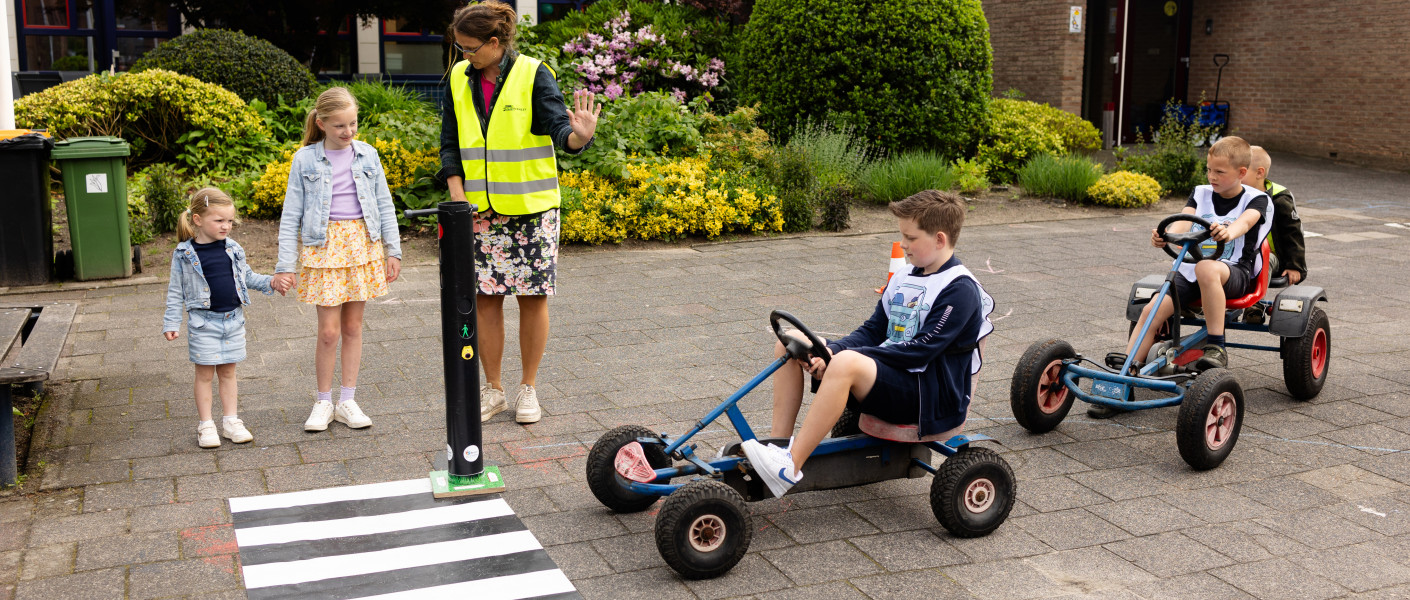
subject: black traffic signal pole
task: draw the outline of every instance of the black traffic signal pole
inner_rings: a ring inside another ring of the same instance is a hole
[[[488,493],[504,491],[505,485],[497,467],[483,465],[482,433],[479,412],[479,372],[476,318],[477,279],[475,274],[473,216],[479,207],[468,202],[440,202],[434,209],[404,211],[407,218],[436,215],[438,219],[439,259],[439,274],[441,290],[442,344],[446,401],[447,471],[432,471],[430,476],[435,497],[441,497]]]

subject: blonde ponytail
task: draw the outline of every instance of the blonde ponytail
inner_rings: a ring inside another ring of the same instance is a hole
[[[177,227],[178,241],[185,241],[194,237],[195,229],[192,217],[192,209],[188,206],[178,217]]]
[[[357,107],[356,100],[346,87],[331,87],[320,94],[315,103],[315,107],[306,118],[304,132],[301,145],[305,146],[322,141],[326,137],[323,131],[318,125],[318,120],[327,118],[333,114],[351,107],[354,111]]]

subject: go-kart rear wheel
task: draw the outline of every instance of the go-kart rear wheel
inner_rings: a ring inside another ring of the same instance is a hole
[[[688,483],[667,497],[655,523],[654,536],[658,551],[668,565],[686,579],[703,579],[716,577],[727,572],[741,560],[747,551],[752,539],[752,521],[746,504],[738,492],[720,481],[701,480]]]
[[[639,494],[626,488],[626,481],[616,471],[614,462],[618,452],[622,447],[642,437],[656,437],[655,433],[642,426],[628,425],[613,429],[602,435],[589,451],[586,463],[586,475],[590,490],[603,505],[616,512],[626,513],[643,511],[657,501],[657,496]],[[643,452],[652,467],[658,469],[670,466],[671,462],[661,446],[654,444],[642,444]]]
[[[839,438],[862,433],[859,423],[861,414],[859,407],[849,402],[828,436],[834,438]]]
[[[1031,345],[1018,362],[1011,383],[1011,408],[1017,422],[1028,431],[1035,433],[1051,432],[1065,417],[1073,404],[1074,396],[1061,381],[1061,374],[1064,360],[1073,358],[1077,355],[1070,345],[1063,340],[1051,339]]]
[[[1182,458],[1195,470],[1206,470],[1219,466],[1233,449],[1240,433],[1244,408],[1244,394],[1232,371],[1216,368],[1204,371],[1195,380],[1180,406],[1177,425],[1177,444]]]
[[[1328,376],[1331,343],[1328,317],[1322,309],[1313,307],[1305,332],[1299,338],[1283,338],[1282,343],[1283,370],[1286,385],[1290,393],[1295,399],[1305,401],[1314,398],[1319,394]]]
[[[946,459],[932,480],[930,500],[933,513],[944,528],[957,537],[970,538],[988,535],[1005,521],[1011,510],[1015,499],[1016,487],[1014,475],[1009,465],[995,452],[986,448],[967,447]]]

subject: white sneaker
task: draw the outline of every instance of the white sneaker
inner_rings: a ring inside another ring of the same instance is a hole
[[[222,419],[221,434],[235,443],[246,443],[252,441],[253,437],[244,424],[239,418],[228,420]]]
[[[802,471],[794,472],[794,464],[790,451],[771,444],[766,445],[759,443],[755,438],[742,443],[741,447],[755,472],[766,484],[775,497],[781,497],[803,477]]]
[[[332,401],[316,401],[309,416],[304,425],[306,431],[314,432],[326,430],[329,424],[333,420],[334,408]]]
[[[198,445],[202,448],[215,448],[221,445],[217,429],[213,422],[209,423],[202,422],[198,426]]]
[[[497,389],[487,384],[481,386],[480,390],[481,418],[482,422],[487,421],[497,414],[504,411],[508,408],[506,401],[506,393],[501,389]]]
[[[372,425],[371,419],[363,413],[354,400],[348,400],[337,403],[334,412],[334,419],[339,422],[343,423],[353,429],[360,429],[368,427]]]
[[[515,399],[516,413],[515,419],[517,423],[524,424],[529,424],[538,422],[541,418],[542,412],[537,399],[535,388],[524,383]]]

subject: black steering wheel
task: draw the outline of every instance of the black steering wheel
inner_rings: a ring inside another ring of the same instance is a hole
[[[811,357],[821,358],[826,365],[830,362],[831,354],[826,347],[825,342],[804,325],[795,317],[786,311],[775,310],[770,313],[770,323],[777,338],[784,346],[789,356],[794,359],[809,362]],[[806,342],[783,332],[779,324],[780,320],[786,321],[799,331],[807,338]]]
[[[1157,234],[1168,243],[1163,248],[1166,253],[1173,258],[1179,256],[1170,244],[1184,245],[1189,249],[1184,256],[1184,262],[1193,264],[1205,260],[1213,260],[1222,256],[1225,248],[1225,242],[1216,240],[1217,245],[1214,252],[1208,255],[1203,254],[1202,242],[1212,237],[1212,225],[1207,220],[1191,214],[1181,213],[1167,217],[1160,222],[1157,228]],[[1199,231],[1190,231],[1183,233],[1168,233],[1167,229],[1172,223],[1186,221],[1204,228]]]

